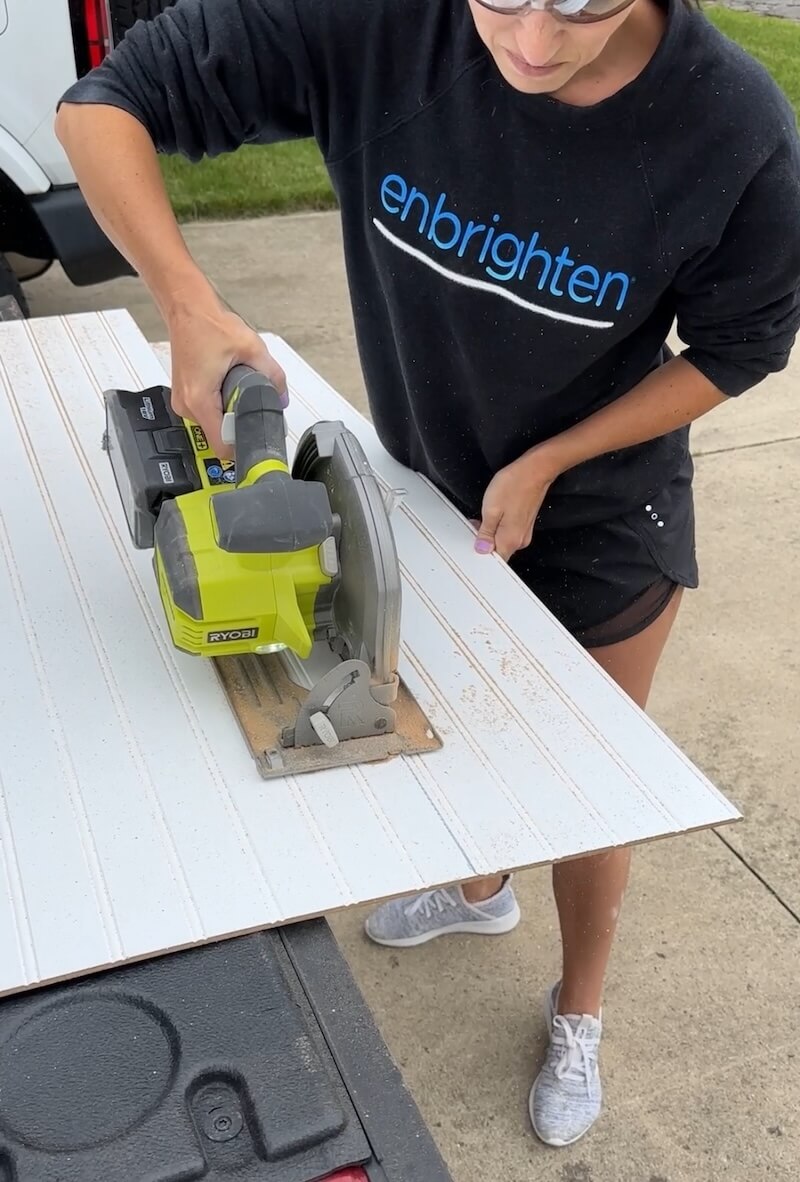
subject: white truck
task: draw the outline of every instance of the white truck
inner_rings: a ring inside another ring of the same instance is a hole
[[[0,0],[0,301],[11,295],[25,316],[28,311],[22,284],[26,280],[42,273],[57,260],[73,284],[84,287],[131,272],[129,266],[108,241],[85,204],[68,161],[53,132],[56,105],[67,87],[97,64],[138,19],[152,17],[169,4],[170,0]]]

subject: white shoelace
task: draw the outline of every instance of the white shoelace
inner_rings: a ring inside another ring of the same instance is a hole
[[[441,913],[448,907],[454,908],[458,905],[456,900],[444,887],[430,892],[422,894],[405,908],[405,913],[408,918],[412,918],[421,913],[426,918],[430,918],[434,912]]]
[[[587,1094],[591,1096],[597,1047],[587,1045],[587,1038],[591,1037],[591,1032],[579,1026],[577,1034],[567,1019],[562,1015],[556,1015],[553,1020],[552,1053],[553,1058],[558,1055],[557,1061],[551,1065],[557,1079],[562,1080],[568,1079],[577,1082],[586,1082]]]

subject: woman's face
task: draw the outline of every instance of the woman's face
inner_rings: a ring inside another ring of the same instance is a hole
[[[479,36],[486,46],[505,80],[517,90],[530,94],[555,94],[561,91],[589,66],[598,61],[611,40],[637,7],[635,3],[608,19],[594,23],[578,24],[563,21],[549,11],[525,11],[519,15],[509,15],[489,10],[477,0],[468,0]]]

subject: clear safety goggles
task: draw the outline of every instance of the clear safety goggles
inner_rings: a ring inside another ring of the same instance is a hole
[[[536,11],[547,11],[558,19],[570,23],[591,23],[605,20],[618,14],[632,5],[636,0],[477,0],[484,8],[501,14],[517,16]]]

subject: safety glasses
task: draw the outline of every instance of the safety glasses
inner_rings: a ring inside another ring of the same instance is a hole
[[[620,13],[632,5],[636,0],[477,0],[485,9],[505,15],[522,15],[528,12],[539,11],[547,11],[560,20],[572,24],[592,23],[608,19]]]

